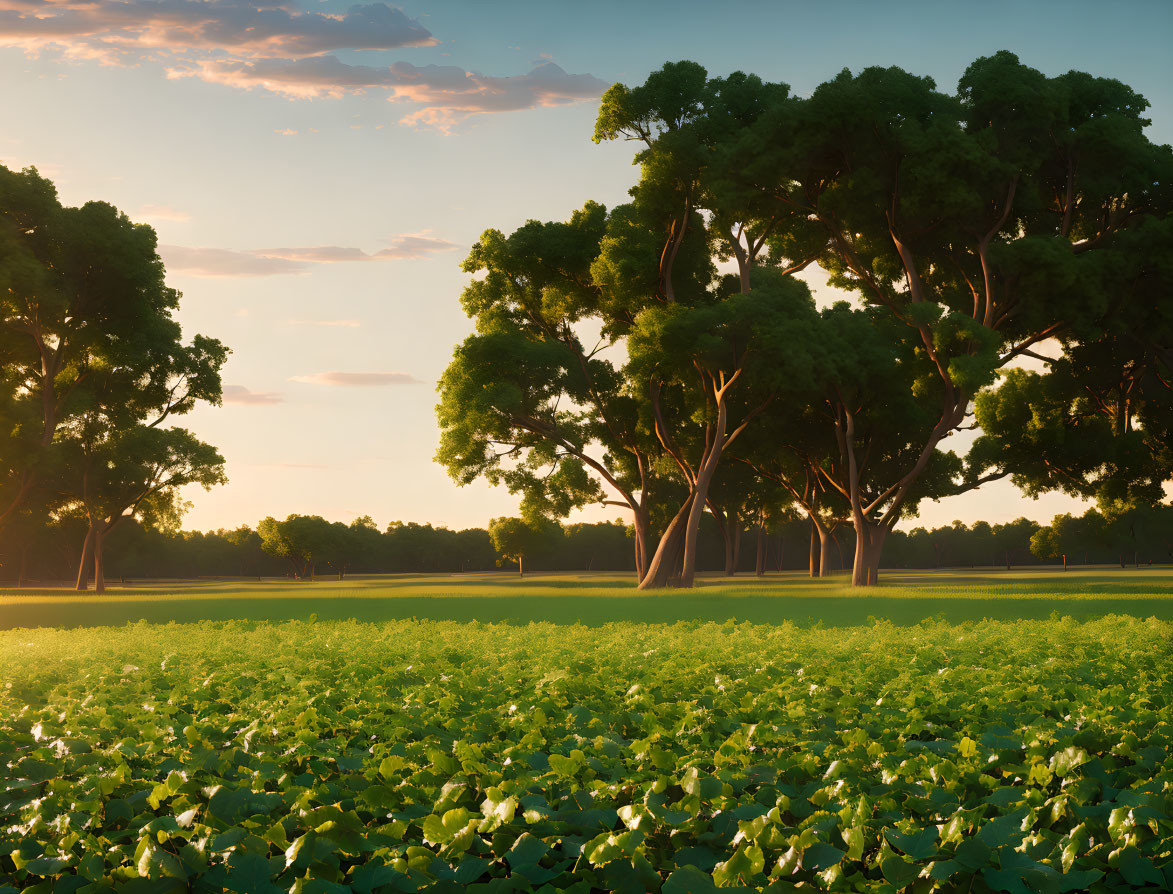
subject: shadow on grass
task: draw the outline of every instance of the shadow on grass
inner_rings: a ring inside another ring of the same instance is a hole
[[[1173,619],[1173,599],[1026,597],[1003,595],[988,599],[965,596],[887,596],[879,592],[860,596],[761,594],[731,595],[701,591],[690,593],[564,596],[520,595],[484,596],[437,595],[371,596],[327,595],[288,599],[242,596],[232,598],[193,595],[185,598],[154,599],[135,593],[135,597],[87,601],[77,597],[35,603],[11,602],[0,607],[0,628],[110,626],[143,620],[156,623],[235,620],[278,621],[301,619],[380,621],[406,619],[524,623],[532,621],[595,626],[611,622],[656,623],[731,621],[775,624],[789,621],[802,626],[820,623],[831,628],[869,624],[874,617],[905,627],[936,616],[951,621],[1046,619],[1054,613],[1083,620],[1114,614]]]

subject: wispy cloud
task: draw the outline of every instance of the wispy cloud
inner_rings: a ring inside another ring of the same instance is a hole
[[[201,60],[190,66],[174,66],[168,69],[168,77],[192,77],[241,88],[256,87],[294,97],[342,96],[377,89],[387,90],[389,100],[419,104],[423,107],[400,118],[401,123],[447,129],[472,115],[562,105],[598,98],[609,84],[589,74],[570,74],[552,61],[540,60],[527,75],[490,76],[455,66],[418,66],[402,62],[380,67],[348,64],[331,55],[295,59]]]
[[[261,3],[239,0],[9,0],[0,0],[0,44],[36,50],[54,46],[74,58],[95,58],[109,63],[134,62],[160,54],[188,54],[198,50],[250,57],[302,57],[346,49],[385,50],[432,45],[438,42],[424,26],[401,11],[382,2],[352,6],[343,14],[303,12],[286,3]]]
[[[421,106],[399,119],[403,124],[435,127],[446,132],[470,116],[566,104],[597,98],[608,84],[590,74],[569,74],[543,54],[529,73],[503,76],[480,73],[452,65],[416,65],[398,60],[385,65],[351,65],[332,54],[343,50],[390,51],[439,43],[420,21],[382,2],[351,6],[344,14],[301,11],[286,0],[263,4],[241,0],[0,0],[0,46],[19,47],[32,54],[54,49],[69,58],[114,65],[161,64],[169,78],[194,78],[238,88],[257,88],[294,97],[336,97],[373,90],[385,90],[391,100]],[[294,135],[290,127],[276,130],[277,134]]]
[[[141,220],[152,221],[183,222],[191,220],[191,216],[187,212],[165,205],[147,204],[142,206],[137,215]]]
[[[349,387],[358,386],[377,386],[422,384],[421,381],[406,373],[394,372],[352,372],[331,371],[313,374],[291,377],[291,381],[309,384]]]
[[[159,245],[159,251],[169,272],[205,277],[253,277],[303,273],[318,264],[417,259],[457,249],[457,244],[430,235],[426,232],[397,235],[388,240],[388,247],[370,253],[356,247],[328,246],[286,247],[246,250],[168,245]]]
[[[169,272],[206,277],[256,277],[300,273],[307,269],[305,264],[278,257],[266,257],[251,253],[217,248],[159,245],[159,252]]]
[[[242,385],[223,385],[223,401],[227,404],[252,405],[271,405],[281,403],[285,400],[280,394],[273,392],[255,392]]]

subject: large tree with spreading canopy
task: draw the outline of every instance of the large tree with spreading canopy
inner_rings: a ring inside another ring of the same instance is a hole
[[[854,585],[875,584],[885,537],[921,500],[955,494],[1007,475],[1033,491],[1057,487],[1126,505],[1157,500],[1170,475],[1170,329],[1168,304],[1172,154],[1144,135],[1146,101],[1121,82],[1077,72],[1049,78],[1002,51],[969,65],[953,94],[897,67],[844,71],[803,98],[747,74],[712,79],[694,62],[669,63],[638,86],[615,85],[603,97],[594,139],[634,141],[639,175],[631,200],[601,221],[583,258],[602,331],[624,344],[627,362],[610,366],[614,391],[639,402],[635,419],[649,468],[668,469],[687,494],[642,574],[642,587],[692,581],[695,527],[717,468],[732,455],[789,492],[817,526],[848,518],[855,532]],[[778,305],[782,285],[816,262],[855,306],[815,316],[811,307]],[[598,408],[572,397],[561,405],[583,427],[603,422]],[[983,434],[962,457],[945,449],[953,435],[976,425]],[[490,361],[477,373],[480,383],[505,382],[511,373]],[[1075,425],[1089,434],[1077,443],[1063,434]],[[808,354],[802,371],[793,362],[797,344]],[[731,277],[717,275],[722,260],[737,266]],[[629,506],[643,498],[633,481]]]

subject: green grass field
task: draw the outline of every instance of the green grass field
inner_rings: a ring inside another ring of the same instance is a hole
[[[661,624],[682,621],[739,621],[854,626],[878,617],[905,626],[933,616],[956,622],[986,618],[1008,620],[1048,618],[1054,612],[1083,619],[1118,614],[1173,619],[1173,568],[1062,570],[1052,567],[1008,572],[991,570],[891,572],[884,574],[881,587],[866,591],[852,590],[841,575],[817,581],[797,572],[730,578],[702,577],[695,591],[637,592],[629,575],[530,575],[520,581],[516,574],[410,575],[329,580],[204,583],[113,589],[102,597],[65,590],[0,592],[0,629],[24,626],[107,626],[142,620],[159,623],[233,619],[273,621],[308,618],[372,621],[411,619],[525,623],[532,621],[594,625],[624,621]]]
[[[0,892],[504,892],[899,891],[1037,892],[1167,890],[1173,887],[1173,624],[1169,569],[889,574],[883,587],[863,593],[793,575],[705,581],[695,593],[636,594],[626,578],[606,576],[448,576],[193,585],[92,594],[9,592],[0,598]]]

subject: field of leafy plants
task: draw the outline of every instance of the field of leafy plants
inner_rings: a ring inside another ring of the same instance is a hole
[[[230,622],[0,631],[0,891],[90,892],[661,891],[755,890],[1068,892],[1173,889],[1172,623],[1112,616],[1097,621],[926,623],[906,629],[883,623],[837,630],[741,624],[515,626],[440,622]]]

